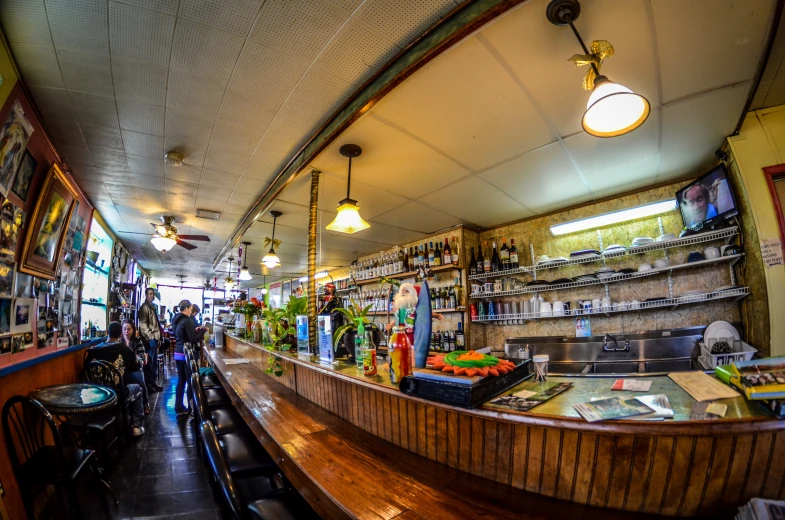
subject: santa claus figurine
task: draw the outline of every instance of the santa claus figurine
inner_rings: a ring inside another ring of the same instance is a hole
[[[422,286],[409,283],[402,283],[393,301],[394,308],[397,313],[397,323],[404,326],[408,338],[414,349],[414,355],[415,367],[424,369],[429,352],[431,333],[431,318],[442,320],[445,318],[442,314],[432,312],[430,297],[427,281],[423,281]],[[389,323],[388,327],[394,325]]]

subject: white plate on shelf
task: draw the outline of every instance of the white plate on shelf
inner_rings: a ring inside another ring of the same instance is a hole
[[[732,337],[736,340],[741,339],[738,330],[731,324],[725,321],[720,320],[712,323],[707,327],[704,333],[704,344],[708,345],[712,344],[711,339],[715,339]]]
[[[718,292],[730,290],[735,289],[739,288],[738,287],[737,285],[727,285],[718,288],[713,291],[714,292]]]

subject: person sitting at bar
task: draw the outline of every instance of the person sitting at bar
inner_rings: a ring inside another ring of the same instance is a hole
[[[125,391],[125,399],[130,402],[132,433],[136,438],[146,433],[143,426],[144,413],[142,395],[143,379],[141,386],[138,382],[138,376],[131,375],[138,371],[141,376],[141,366],[137,357],[133,350],[122,342],[122,325],[118,322],[111,322],[107,328],[108,338],[106,342],[88,349],[86,363],[95,360],[105,361],[112,364],[118,371],[123,379],[121,383]]]
[[[180,312],[173,318],[173,325],[175,332],[176,343],[175,344],[174,357],[178,373],[178,378],[176,390],[175,412],[179,415],[189,414],[191,410],[183,405],[183,398],[186,390],[189,385],[186,374],[186,360],[184,352],[184,346],[187,343],[193,346],[197,343],[197,335],[195,329],[195,321],[191,318],[192,308],[192,303],[188,300],[182,300],[178,306]]]
[[[134,323],[130,320],[125,319],[122,323],[122,334],[121,341],[127,346],[133,350],[140,363],[144,366],[151,362],[149,357],[146,352],[144,344],[139,337]],[[143,403],[145,416],[150,414],[149,395],[143,370],[130,373],[129,377],[132,377],[133,381],[141,386],[143,390]]]

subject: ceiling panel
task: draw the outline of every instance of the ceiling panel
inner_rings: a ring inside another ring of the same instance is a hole
[[[72,91],[69,93],[74,111],[80,124],[95,125],[110,127],[119,127],[116,106],[114,98]]]
[[[5,37],[11,42],[23,42],[27,44],[49,46],[53,45],[44,2],[43,0],[3,0],[3,7],[0,11],[0,19]]]
[[[112,53],[121,56],[165,67],[169,66],[172,40],[175,24],[175,17],[114,2],[109,2],[109,31]],[[71,0],[61,0],[66,2]]]
[[[52,118],[48,118],[44,120],[44,125],[47,129],[56,146],[59,146],[63,144],[81,147],[87,146],[81,132],[79,124],[75,121]]]
[[[464,223],[462,220],[414,201],[412,201],[397,207],[373,218],[372,223],[379,223],[424,233],[432,233],[438,230],[459,224]],[[375,232],[379,230],[374,228]]]
[[[182,20],[177,23],[175,32],[170,63],[172,69],[185,71],[205,77],[214,78],[228,78],[237,60],[244,41],[242,37],[187,21]]]
[[[117,56],[112,56],[112,67],[116,98],[155,105],[165,106],[166,90],[168,74],[168,68],[153,64],[137,61]]]
[[[127,155],[127,161],[129,168],[129,170],[135,174],[140,175],[163,178],[164,176],[164,165],[160,158],[157,159],[139,156]]]
[[[418,1],[404,0],[365,0],[359,9],[357,15],[361,20],[377,31],[388,40],[403,48],[456,7],[459,2],[455,2],[448,0],[422,0]]]
[[[31,86],[40,86],[64,89],[65,83],[60,71],[56,53],[52,46],[35,46],[20,42],[10,42],[11,50],[25,83]]]
[[[29,89],[32,95],[38,110],[45,117],[56,118],[70,120],[77,120],[67,91],[59,89],[31,86]]]
[[[206,2],[202,0],[184,0],[180,2],[179,15],[186,18],[205,24],[213,25],[221,30],[246,37],[264,0],[223,0],[219,2]]]
[[[122,136],[119,128],[81,124],[81,131],[84,136],[84,140],[89,148],[94,149],[101,149],[119,152],[123,152],[124,149]]]
[[[151,135],[164,136],[165,107],[152,105],[130,101],[121,100],[117,100],[117,107],[119,124],[122,129]]]
[[[122,133],[123,142],[126,153],[138,156],[143,156],[160,160],[164,154],[163,137],[124,130]]]
[[[46,0],[47,15],[53,39],[58,50],[67,49],[95,54],[109,54],[109,43],[107,27],[107,2],[103,0]]]
[[[553,141],[554,137],[549,127],[510,76],[476,38],[470,38],[421,69],[413,77],[418,81],[405,81],[374,107],[374,112],[476,170],[491,166],[511,157]]]
[[[60,69],[66,84],[69,90],[113,97],[114,93],[109,55],[104,56],[79,52],[64,49],[57,52]]]

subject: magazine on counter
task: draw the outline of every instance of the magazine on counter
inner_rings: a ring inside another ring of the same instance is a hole
[[[647,406],[653,409],[653,412],[629,417],[629,420],[642,420],[640,421],[652,420],[656,421],[673,418],[674,412],[669,402],[668,397],[664,394],[654,394],[650,395],[635,396],[637,399]],[[592,402],[604,399],[605,398],[592,398]]]
[[[573,405],[577,412],[588,422],[595,422],[603,420],[618,419],[639,415],[652,413],[656,411],[636,398],[625,398],[614,397]]]
[[[770,357],[772,358],[755,359],[747,361],[740,361],[732,364],[733,376],[731,376],[731,385],[734,377],[738,378],[742,390],[748,399],[754,400],[773,399],[785,399],[785,357]]]
[[[529,383],[520,390],[512,394],[491,400],[490,404],[508,407],[520,411],[527,411],[563,392],[572,388],[573,383]]]

